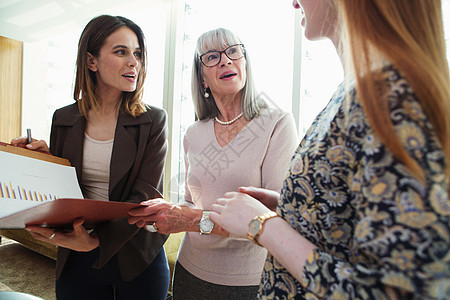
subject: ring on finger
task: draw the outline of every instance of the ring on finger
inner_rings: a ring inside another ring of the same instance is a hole
[[[154,224],[146,225],[145,227],[147,231],[152,232],[156,232],[158,231],[158,227],[157,227],[156,223],[152,223]]]
[[[53,234],[47,239],[51,240],[55,237],[56,233],[54,231]]]

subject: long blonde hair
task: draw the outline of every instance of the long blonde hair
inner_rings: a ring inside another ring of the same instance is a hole
[[[446,179],[450,179],[450,88],[449,69],[446,53],[443,26],[441,0],[363,0],[335,0],[334,4],[337,9],[340,20],[343,52],[356,77],[358,95],[371,125],[378,136],[393,154],[413,171],[423,181],[423,171],[417,162],[408,154],[398,138],[393,138],[396,134],[389,113],[387,97],[381,97],[376,82],[381,74],[373,73],[374,58],[379,61],[385,59],[394,65],[407,80],[413,89],[434,129],[443,148],[446,161]]]

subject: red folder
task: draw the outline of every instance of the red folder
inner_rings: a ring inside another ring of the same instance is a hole
[[[39,225],[53,228],[68,229],[72,228],[73,219],[81,218],[85,218],[84,226],[91,229],[95,224],[118,218],[128,217],[128,211],[133,208],[142,206],[138,204],[124,202],[107,201],[84,199],[75,199],[63,198],[56,200],[45,202],[36,206],[29,208],[9,216],[4,217],[0,219],[0,229],[8,229],[25,228],[26,225]]]
[[[57,200],[48,201],[20,211],[16,213],[0,218],[0,229],[8,229],[25,228],[26,225],[38,225],[55,228],[65,228],[70,229],[74,220],[78,218],[85,218],[84,226],[90,228],[96,224],[110,220],[127,217],[130,209],[142,206],[138,204],[122,202],[84,199],[62,198]],[[70,162],[66,159],[54,156],[46,152],[35,151],[1,142],[0,143],[0,151],[3,151],[42,160],[53,163],[70,166]]]

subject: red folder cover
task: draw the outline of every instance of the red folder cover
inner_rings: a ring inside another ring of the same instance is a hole
[[[74,220],[78,218],[85,218],[84,227],[91,228],[96,224],[110,220],[127,217],[130,209],[142,206],[138,204],[124,202],[107,201],[84,199],[75,199],[63,198],[58,200],[49,201],[8,216],[0,218],[0,229],[8,229],[25,228],[26,225],[38,225],[60,229],[70,229]]]
[[[61,198],[55,200],[44,202],[5,216],[0,217],[0,229],[8,229],[25,228],[26,225],[40,225],[55,228],[68,229],[72,228],[73,219],[84,218],[85,220],[84,226],[90,228],[96,224],[110,220],[120,218],[127,217],[130,209],[141,206],[138,204],[124,202],[108,201],[73,198]],[[66,159],[54,156],[48,153],[43,153],[38,151],[34,151],[21,147],[14,146],[0,141],[0,151],[11,153],[62,165],[71,166],[70,162]],[[2,203],[0,198],[0,211],[2,208]],[[8,172],[0,168],[0,171]]]

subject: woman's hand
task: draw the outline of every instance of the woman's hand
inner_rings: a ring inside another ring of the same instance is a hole
[[[30,143],[27,142],[27,138],[25,137],[18,137],[13,139],[12,139],[10,143],[15,146],[21,146],[31,150],[37,150],[47,152],[49,152],[49,148],[45,141],[44,140],[40,140],[32,139],[32,142]]]
[[[252,186],[248,187],[241,187],[239,188],[239,192],[247,194],[252,197],[258,200],[272,211],[276,211],[277,203],[280,197],[279,193],[275,191],[261,188],[251,187]]]
[[[186,206],[182,206],[170,203],[161,198],[140,202],[147,207],[135,208],[129,211],[130,216],[128,220],[129,224],[135,224],[139,227],[145,227],[146,225],[155,224],[158,232],[163,234],[176,233],[186,231],[198,231],[199,216],[201,216],[201,210],[197,213],[192,209]]]
[[[73,230],[71,231],[65,232],[39,226],[27,226],[26,228],[35,239],[50,243],[57,246],[61,246],[69,249],[81,252],[87,252],[93,250],[99,246],[99,241],[98,237],[94,234],[90,235],[84,227],[83,224],[85,219],[76,219],[73,223]]]
[[[223,198],[219,198],[211,207],[210,219],[214,222],[233,235],[233,236],[246,238],[247,236],[248,225],[253,218],[271,210],[263,204],[263,203],[245,193],[231,192],[225,194]]]
[[[303,270],[307,257],[316,246],[300,234],[281,218],[278,217],[267,220],[264,226],[264,230],[257,240],[262,245],[298,280],[302,281]],[[210,219],[235,236],[242,237],[247,237],[248,225],[253,218],[262,214],[270,211],[261,201],[243,193],[231,192],[225,194],[223,198],[219,198],[211,207]]]

